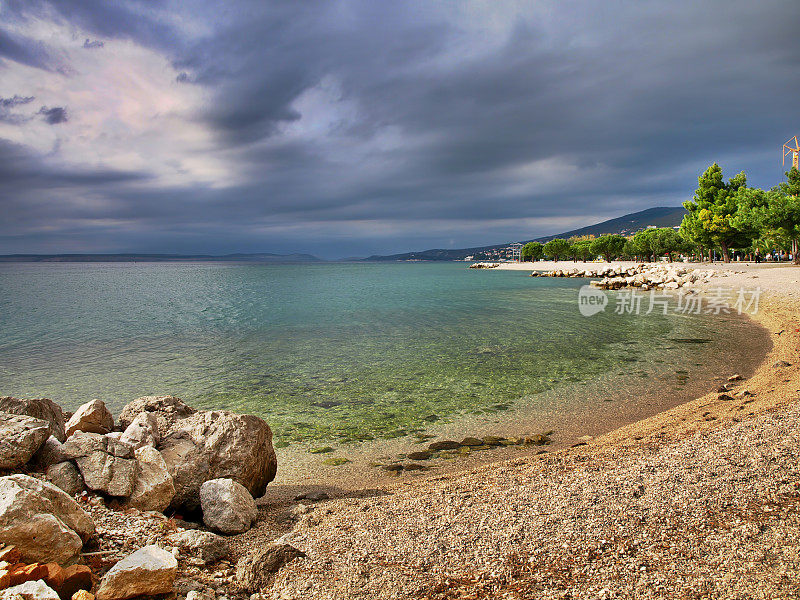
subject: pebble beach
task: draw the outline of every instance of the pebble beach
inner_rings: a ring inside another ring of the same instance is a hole
[[[593,440],[586,445],[482,467],[463,474],[446,475],[384,489],[376,497],[340,499],[317,504],[284,539],[308,555],[282,568],[268,593],[275,598],[798,598],[800,586],[800,528],[799,407],[800,395],[800,316],[796,308],[800,293],[800,270],[791,267],[745,268],[734,265],[712,277],[708,285],[751,286],[756,281],[766,294],[756,320],[772,334],[773,347],[755,374],[746,380],[736,379],[736,364],[718,379],[729,391],[711,391],[698,399]]]

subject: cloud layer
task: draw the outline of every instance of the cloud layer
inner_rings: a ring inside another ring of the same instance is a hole
[[[798,129],[800,47],[793,26],[800,21],[800,4],[792,0],[653,3],[461,2],[295,1],[203,3],[133,0],[124,3],[89,0],[0,0],[0,172],[1,252],[170,252],[307,251],[326,256],[364,255],[436,247],[459,247],[534,237],[657,205],[677,205],[692,194],[698,172],[715,159],[730,173],[745,169],[754,185],[771,186],[781,178],[780,144]]]

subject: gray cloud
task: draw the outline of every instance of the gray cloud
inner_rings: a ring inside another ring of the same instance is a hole
[[[82,47],[85,49],[95,49],[104,47],[104,42],[97,40],[90,41],[90,39],[86,38]]]
[[[201,86],[211,99],[195,119],[211,128],[216,146],[208,153],[234,161],[244,177],[236,186],[159,187],[141,174],[109,184],[99,172],[69,180],[59,171],[59,192],[103,198],[90,209],[63,202],[48,185],[46,193],[58,213],[49,223],[48,210],[25,212],[20,198],[31,198],[32,177],[7,181],[0,208],[14,202],[18,225],[14,239],[0,236],[0,251],[35,251],[43,243],[37,229],[48,222],[48,244],[67,251],[90,237],[97,251],[132,250],[217,252],[240,251],[309,251],[332,255],[384,253],[429,247],[468,246],[532,237],[655,205],[677,205],[692,195],[698,172],[716,159],[730,174],[745,169],[754,185],[771,186],[781,177],[780,144],[795,132],[800,49],[793,26],[800,21],[800,4],[793,0],[676,2],[546,4],[540,12],[532,5],[515,15],[509,2],[491,3],[492,18],[456,5],[422,2],[380,3],[364,0],[310,3],[242,1],[223,11],[218,3],[197,2],[180,9],[169,2],[8,1],[10,21],[53,15],[103,40],[129,39],[165,54],[178,71],[177,82]],[[44,46],[0,28],[0,57],[49,70],[56,63]],[[174,23],[197,18],[205,27],[176,29]]]
[[[38,114],[42,115],[44,119],[48,124],[53,125],[63,123],[68,121],[68,115],[65,107],[55,107],[49,108],[43,105],[39,110]]]
[[[4,59],[13,61],[37,68],[48,70],[54,70],[58,66],[56,61],[49,54],[44,43],[17,35],[5,29],[0,22],[0,61]]]
[[[7,98],[0,97],[0,122],[15,124],[23,124],[27,119],[27,117],[13,112],[13,109],[19,106],[28,104],[35,99],[33,96],[20,96],[15,94],[13,97]]]

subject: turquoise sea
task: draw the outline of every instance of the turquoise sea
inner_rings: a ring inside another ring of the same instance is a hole
[[[496,419],[521,403],[535,412],[539,396],[578,405],[590,413],[598,395],[578,392],[602,376],[608,396],[637,393],[656,387],[664,393],[682,393],[692,385],[707,391],[711,374],[730,370],[732,365],[753,360],[754,349],[764,342],[757,328],[736,317],[652,313],[638,317],[613,313],[614,298],[606,311],[587,319],[577,311],[577,290],[586,280],[531,278],[521,271],[470,271],[464,263],[392,263],[279,265],[228,263],[0,264],[0,395],[52,398],[69,410],[94,397],[104,400],[115,412],[137,396],[174,394],[196,406],[254,413],[268,419],[279,442],[319,440],[354,441],[418,434],[461,415],[491,415]]]

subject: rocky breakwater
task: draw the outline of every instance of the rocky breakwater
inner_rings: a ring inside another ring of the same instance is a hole
[[[202,517],[208,528],[225,535],[248,531],[259,515],[253,498],[260,497],[275,475],[277,466],[270,427],[259,417],[228,412],[196,410],[173,396],[142,397],[125,406],[117,423],[103,402],[96,399],[82,406],[67,421],[61,408],[48,400],[28,400],[0,397],[0,467],[5,475],[0,478],[0,600],[21,598],[77,600],[113,600],[173,593],[180,548],[163,548],[152,543],[114,561],[106,559],[93,565],[84,559],[106,553],[90,551],[105,543],[101,535],[109,529],[95,525],[90,507],[107,506],[125,523],[136,519],[135,515],[154,515],[166,522],[163,512]],[[188,534],[217,540],[216,534],[200,531]]]
[[[478,262],[470,265],[469,268],[474,269],[490,269],[499,267],[499,263]]]
[[[714,274],[712,270],[692,269],[680,263],[654,263],[650,264],[641,264],[625,268],[618,266],[605,265],[594,268],[581,269],[577,268],[563,270],[559,269],[543,272],[532,272],[531,277],[551,277],[592,278],[591,286],[603,289],[640,288],[644,291],[651,290],[674,290],[708,282]]]

